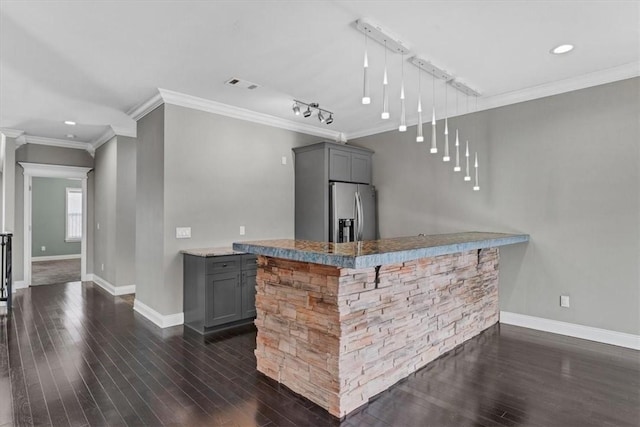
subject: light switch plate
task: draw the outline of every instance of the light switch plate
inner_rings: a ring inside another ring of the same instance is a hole
[[[239,233],[241,235],[245,235],[246,231],[245,226],[240,226]]]
[[[564,295],[560,297],[560,306],[562,307],[569,308],[570,306],[570,297],[568,296],[564,296]]]
[[[285,156],[283,156],[281,160],[282,164],[282,165],[286,165],[287,163],[287,157]]]
[[[176,227],[176,238],[179,239],[186,239],[191,238],[191,228],[189,227]]]

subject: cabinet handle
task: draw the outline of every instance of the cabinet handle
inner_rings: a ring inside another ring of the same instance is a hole
[[[223,267],[227,267],[227,264],[225,263],[224,262]]]

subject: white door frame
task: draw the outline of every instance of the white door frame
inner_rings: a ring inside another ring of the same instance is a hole
[[[81,280],[88,280],[86,269],[87,258],[87,174],[93,168],[19,162],[23,168],[24,178],[24,190],[23,194],[24,204],[24,240],[23,244],[24,250],[24,282],[27,287],[31,285],[32,241],[32,191],[32,177],[57,178],[76,179],[82,182],[83,205],[82,220],[81,257]]]

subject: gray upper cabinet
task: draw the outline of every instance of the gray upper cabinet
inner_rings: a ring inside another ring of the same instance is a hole
[[[371,153],[363,153],[334,148],[329,148],[329,181],[336,181],[371,184]]]
[[[329,179],[333,181],[351,181],[351,152],[340,150],[331,148],[333,149],[329,149]]]
[[[329,184],[333,181],[346,182],[362,184],[371,184],[373,151],[365,148],[329,142],[323,142],[306,146],[294,148],[295,158],[295,238],[300,239],[318,241],[329,241]]]
[[[370,184],[371,182],[371,154],[364,154],[353,152],[351,155],[351,182]]]

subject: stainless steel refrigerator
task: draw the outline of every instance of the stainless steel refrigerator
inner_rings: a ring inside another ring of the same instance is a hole
[[[329,220],[329,241],[338,243],[344,242],[376,239],[376,205],[375,201],[376,195],[375,190],[372,185],[337,182],[331,182],[329,196],[330,205]]]

